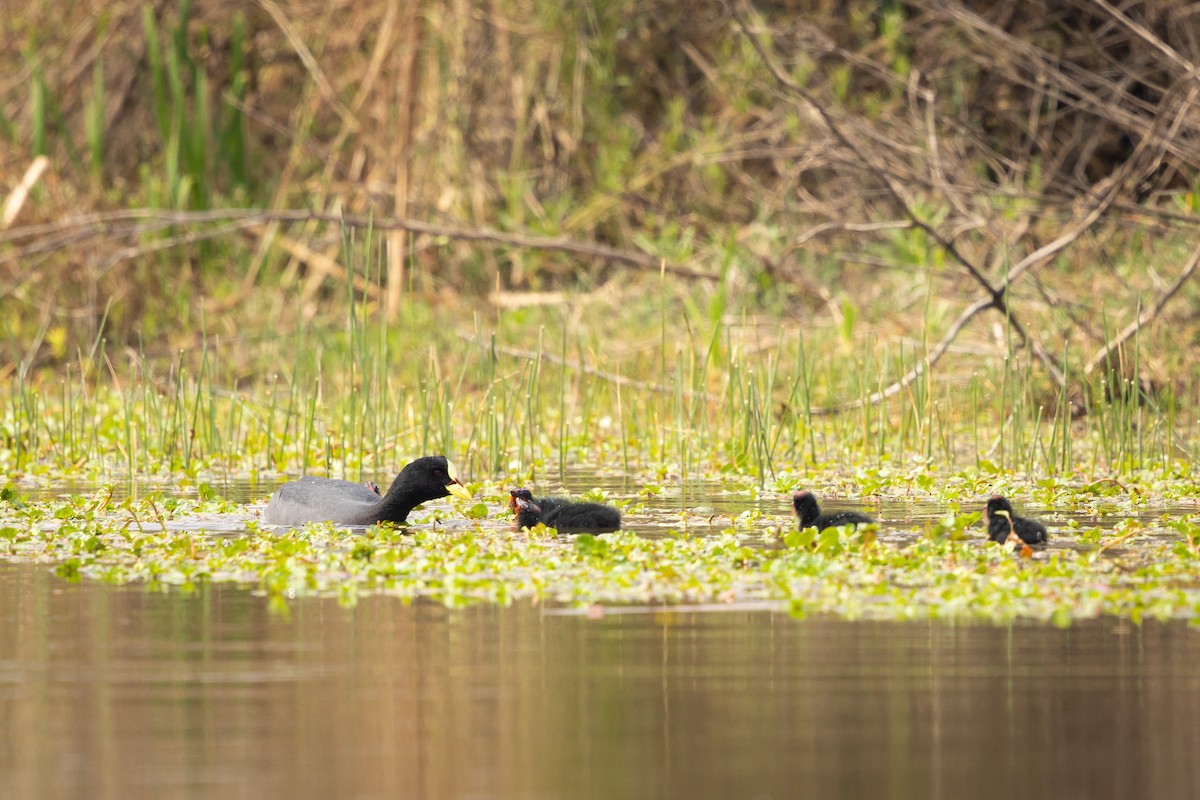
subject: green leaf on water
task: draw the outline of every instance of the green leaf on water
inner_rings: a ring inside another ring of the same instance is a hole
[[[460,509],[461,513],[468,519],[486,519],[489,514],[489,508],[484,502],[478,502],[464,509]]]
[[[817,552],[827,556],[835,556],[841,553],[844,549],[839,528],[827,528],[818,534],[816,548]]]
[[[598,558],[606,558],[610,553],[610,549],[608,543],[594,534],[580,534],[575,536],[573,542],[576,550],[581,554],[589,557]]]
[[[804,548],[808,548],[812,547],[817,537],[817,529],[814,527],[808,527],[801,530],[793,529],[789,530],[783,537],[785,546],[792,549]]]
[[[71,558],[62,562],[55,567],[55,574],[71,582],[79,582],[81,578],[80,568],[81,562],[79,558]]]

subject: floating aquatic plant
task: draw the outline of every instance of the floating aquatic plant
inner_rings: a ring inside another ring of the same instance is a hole
[[[611,604],[768,603],[796,615],[824,614],[848,618],[1037,619],[1065,625],[1076,619],[1108,614],[1136,621],[1146,618],[1200,618],[1200,522],[1194,514],[1148,523],[1132,520],[1111,530],[1075,528],[1046,550],[1024,552],[986,542],[977,511],[954,513],[918,528],[897,530],[880,525],[799,531],[788,517],[763,515],[750,526],[733,526],[708,537],[675,532],[653,538],[630,533],[560,537],[541,527],[527,533],[515,533],[507,519],[466,519],[441,507],[415,513],[413,528],[375,527],[356,532],[319,524],[291,530],[263,527],[243,507],[218,501],[141,499],[113,503],[106,493],[51,502],[21,502],[9,492],[0,505],[0,558],[50,565],[61,577],[193,590],[213,582],[248,586],[282,607],[297,596],[330,595],[350,605],[363,594],[387,594],[406,599],[426,598],[448,605],[527,602],[586,607]],[[491,514],[507,517],[496,491]]]

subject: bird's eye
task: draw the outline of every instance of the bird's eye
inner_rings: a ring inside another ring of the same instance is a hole
[[[445,472],[440,469],[436,469],[434,472],[435,477],[441,478],[445,476]]]

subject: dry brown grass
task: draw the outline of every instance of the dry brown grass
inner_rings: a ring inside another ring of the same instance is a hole
[[[1,53],[0,107],[12,140],[0,158],[0,185],[8,196],[35,157],[37,118],[30,99],[39,75],[54,106],[44,125],[49,166],[0,242],[0,295],[11,310],[4,359],[28,358],[30,342],[59,327],[80,340],[93,337],[106,309],[110,335],[122,340],[199,316],[242,315],[266,293],[272,300],[264,324],[287,327],[297,314],[322,314],[321,296],[342,291],[345,243],[326,219],[348,215],[386,217],[398,227],[379,261],[348,268],[388,271],[376,290],[360,273],[359,290],[394,309],[397,291],[465,293],[588,286],[609,277],[622,261],[531,244],[545,237],[612,249],[638,270],[664,259],[686,280],[727,269],[742,304],[819,308],[846,294],[877,323],[913,285],[926,286],[950,304],[962,327],[992,309],[1039,353],[1050,376],[1067,339],[1084,362],[1182,276],[1195,222],[1193,189],[1200,157],[1195,6],[1187,2],[1000,4],[919,0],[908,4],[738,3],[625,2],[601,6],[524,0],[372,3],[261,0],[197,5],[179,36],[204,85],[187,84],[190,101],[207,108],[214,127],[200,138],[213,148],[200,175],[207,205],[314,211],[312,219],[279,216],[226,227],[61,226],[51,233],[33,227],[89,212],[163,204],[168,144],[156,125],[155,92],[141,4],[74,3],[69,9],[34,5],[0,21],[0,38],[24,44]],[[216,157],[221,121],[242,115],[248,164],[244,180]],[[103,163],[89,170],[87,122],[96,64],[103,64]],[[1196,340],[1195,287],[1183,284],[1162,311],[1169,324]],[[153,8],[164,47],[179,19],[179,6],[160,0]],[[235,13],[245,18],[244,69],[232,75]],[[914,331],[924,325],[922,302],[913,302],[902,323]],[[1149,358],[1167,376],[1179,357],[1166,352]],[[1098,320],[1095,288],[1104,291],[1112,319]]]

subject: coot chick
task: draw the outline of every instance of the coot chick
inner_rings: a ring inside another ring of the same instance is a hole
[[[299,525],[310,522],[330,521],[340,525],[364,526],[386,521],[403,524],[412,509],[421,503],[452,494],[462,499],[470,499],[470,495],[459,481],[453,465],[442,455],[418,458],[403,468],[382,498],[366,484],[347,481],[309,476],[284,484],[273,494],[263,515],[264,523],[276,525]]]
[[[819,530],[846,525],[873,523],[874,519],[861,513],[846,511],[822,515],[818,502],[813,494],[806,490],[796,492],[793,496],[793,505],[794,511],[799,521],[800,530],[810,527],[815,527]]]
[[[541,523],[562,533],[573,533],[590,532],[597,533],[617,531],[621,526],[621,514],[619,510],[611,506],[588,502],[560,501],[548,511],[522,496],[513,495],[513,502],[516,506],[517,528],[531,528]]]
[[[1042,523],[1034,519],[1017,516],[1010,501],[1001,495],[992,495],[986,503],[986,516],[988,523],[988,535],[990,540],[1002,544],[1006,542],[1010,534],[1015,534],[1023,543],[1031,545],[1046,543],[1048,539],[1047,529]]]
[[[377,495],[382,495],[378,485],[372,481],[368,480],[362,482],[364,486],[370,490]]]
[[[524,500],[538,507],[544,513],[548,513],[560,507],[571,504],[569,498],[557,497],[545,497],[535,499],[529,489],[523,487],[516,489],[510,490],[509,508],[514,514],[518,514],[518,500]]]

